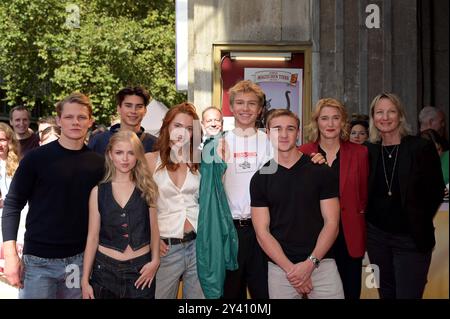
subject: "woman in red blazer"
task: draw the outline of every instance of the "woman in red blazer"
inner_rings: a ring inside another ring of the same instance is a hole
[[[326,159],[328,164],[335,172],[339,180],[341,214],[340,231],[333,248],[337,265],[343,284],[346,299],[360,299],[361,283],[362,260],[366,247],[366,233],[364,212],[367,204],[368,170],[368,152],[367,147],[349,142],[349,130],[347,122],[347,113],[341,102],[331,98],[318,100],[309,125],[307,137],[310,142],[301,146],[299,150],[303,153],[308,154],[320,152]]]

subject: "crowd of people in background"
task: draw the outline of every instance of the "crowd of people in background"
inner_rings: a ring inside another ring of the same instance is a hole
[[[200,120],[196,106],[187,102],[173,106],[164,117],[158,138],[148,133],[141,125],[151,96],[143,87],[125,87],[116,94],[118,122],[109,128],[93,130],[92,103],[84,94],[74,92],[57,103],[54,116],[39,118],[37,133],[30,129],[30,112],[25,106],[11,108],[9,125],[0,122],[0,208],[2,212],[2,251],[5,275],[11,285],[19,289],[19,298],[118,298],[175,299],[179,294],[188,299],[217,298],[233,299],[306,298],[360,299],[362,263],[365,254],[379,269],[379,296],[387,299],[422,298],[435,243],[433,219],[444,197],[448,197],[448,148],[444,111],[427,105],[419,114],[419,134],[412,135],[402,103],[394,93],[381,93],[372,100],[369,115],[349,115],[343,103],[334,98],[321,98],[315,106],[303,137],[301,120],[291,111],[279,108],[264,113],[265,94],[257,84],[244,79],[230,88],[230,110],[234,118],[235,129],[222,132],[223,118],[220,108],[206,107]],[[79,268],[79,285],[67,285],[67,268],[70,264]]]

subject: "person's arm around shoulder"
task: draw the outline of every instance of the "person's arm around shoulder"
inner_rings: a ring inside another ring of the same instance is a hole
[[[155,207],[150,207],[149,212],[151,236],[150,241],[151,249],[151,253],[152,257],[150,262],[144,265],[140,271],[141,276],[137,280],[135,283],[135,286],[138,290],[139,288],[143,289],[146,287],[150,287],[153,281],[160,264],[160,237],[157,218],[157,211]]]
[[[99,236],[101,220],[99,211],[98,210],[98,186],[95,186],[92,190],[90,195],[89,202],[89,223],[87,240],[85,249],[84,253],[83,264],[83,274],[81,282],[82,294],[83,299],[94,299],[94,295],[92,286],[90,285],[89,280],[94,262],[96,253],[99,243]]]
[[[302,153],[310,157],[311,161],[315,164],[326,164],[326,159],[321,153],[316,151],[313,143],[308,143],[302,145],[298,147],[298,150]]]

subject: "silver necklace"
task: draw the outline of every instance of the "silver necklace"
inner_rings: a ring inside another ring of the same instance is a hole
[[[384,149],[385,147],[385,149],[388,154],[388,158],[392,158],[392,155],[393,153],[396,149],[396,147],[393,148],[391,152],[389,152],[386,146],[382,146]]]
[[[389,183],[388,180],[387,175],[385,162],[384,155],[384,148],[382,145],[382,161],[384,173],[385,180],[388,190],[388,195],[391,196],[392,196],[392,186],[395,170],[397,160],[398,152],[399,145],[396,145],[393,149],[391,153],[390,153],[387,151],[389,158],[391,158],[391,156],[395,150],[395,158],[391,176]]]

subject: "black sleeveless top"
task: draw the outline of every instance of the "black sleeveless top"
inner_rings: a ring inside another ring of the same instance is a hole
[[[101,218],[101,223],[99,237],[99,242],[102,246],[123,252],[129,244],[134,251],[149,244],[151,235],[150,230],[149,208],[145,200],[141,196],[141,192],[136,186],[123,209],[116,201],[113,196],[111,182],[103,183],[98,185],[98,208]]]

